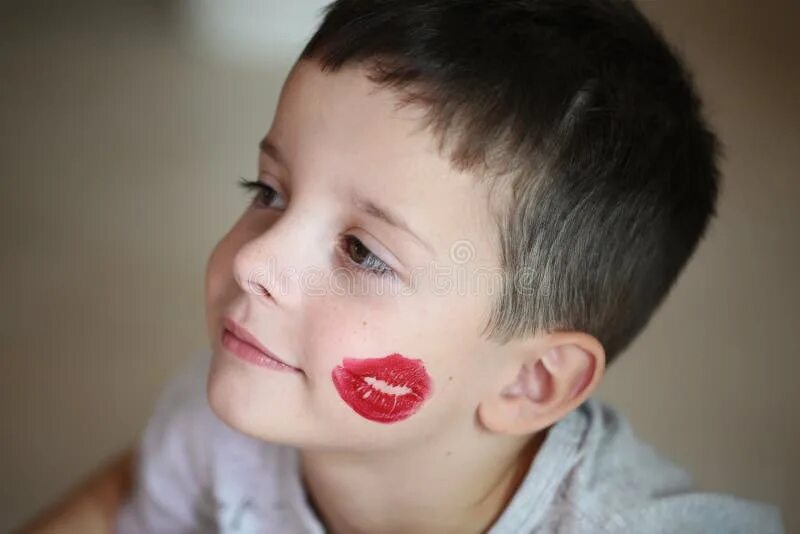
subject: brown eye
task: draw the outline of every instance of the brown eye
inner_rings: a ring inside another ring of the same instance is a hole
[[[390,266],[378,257],[357,238],[351,234],[344,237],[342,248],[349,260],[360,268],[375,274],[384,274],[392,271]]]
[[[368,258],[371,253],[371,251],[365,247],[361,241],[356,238],[351,237],[347,242],[348,244],[348,252],[352,260],[357,263],[361,264]]]

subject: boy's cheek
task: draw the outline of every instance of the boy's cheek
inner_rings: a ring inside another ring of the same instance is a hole
[[[224,243],[220,241],[211,253],[206,265],[204,285],[205,313],[207,325],[207,333],[212,346],[215,344],[220,333],[221,309],[226,305],[226,295],[232,292],[230,274],[225,274],[226,254]]]
[[[235,227],[217,243],[208,258],[205,273],[205,283],[206,303],[208,307],[217,306],[225,303],[226,297],[234,297],[230,293],[235,292],[238,288],[233,277],[233,261],[237,250],[241,247],[241,243],[237,240],[236,227]]]

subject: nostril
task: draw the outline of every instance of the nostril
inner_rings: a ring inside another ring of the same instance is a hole
[[[260,296],[271,296],[270,291],[260,282],[256,280],[251,279],[247,281],[246,286],[247,291],[253,294]]]
[[[272,296],[266,286],[261,283],[257,281],[251,281],[249,285],[250,287],[250,291],[254,294],[260,296]]]
[[[257,289],[257,293],[262,296],[271,296],[271,294],[268,289],[264,286],[260,284],[258,284]]]
[[[268,288],[272,285],[269,275],[265,271],[257,270],[249,274],[246,279],[241,280],[245,283],[240,283],[240,287],[249,293],[261,297],[271,297],[272,294]]]

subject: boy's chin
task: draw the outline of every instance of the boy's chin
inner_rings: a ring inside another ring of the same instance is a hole
[[[251,364],[237,361],[228,353],[215,351],[209,372],[207,387],[207,395],[210,408],[221,421],[231,428],[243,434],[263,440],[281,443],[296,443],[305,426],[302,421],[304,386],[301,377],[287,373],[266,369],[254,368]]]

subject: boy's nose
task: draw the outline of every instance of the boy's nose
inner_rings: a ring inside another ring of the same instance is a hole
[[[284,214],[269,227],[254,234],[243,244],[235,254],[233,262],[233,275],[241,289],[259,301],[270,302],[286,307],[296,307],[302,298],[299,281],[304,269],[313,263],[312,255],[316,247],[303,245],[303,243],[319,243],[324,242],[317,236],[308,235],[312,229],[298,221],[292,221],[288,214]]]
[[[278,260],[288,255],[277,253],[281,250],[268,231],[243,244],[236,254],[234,260],[234,277],[242,290],[257,300],[266,302],[270,301],[282,306],[287,306],[293,298],[293,293],[291,276],[287,276],[287,268]]]
[[[275,288],[278,284],[275,274],[276,270],[274,256],[269,255],[261,236],[245,242],[234,256],[233,265],[233,275],[237,283],[242,290],[260,300],[277,300],[278,292]]]

